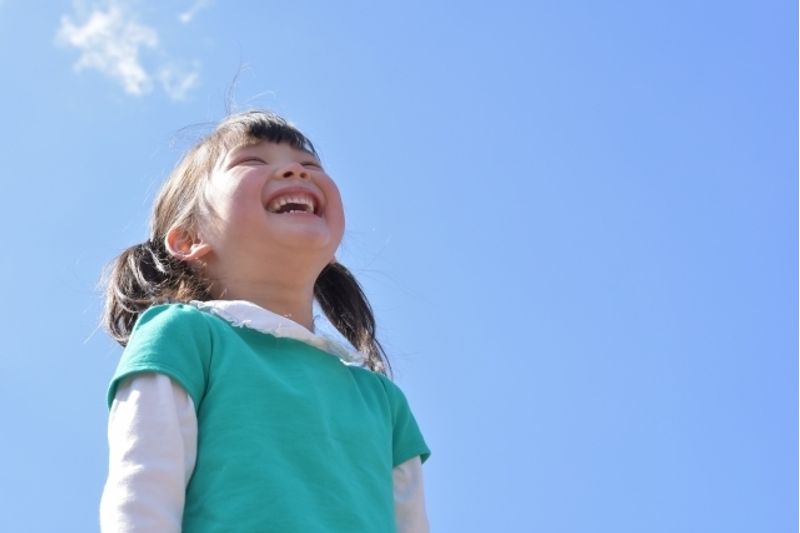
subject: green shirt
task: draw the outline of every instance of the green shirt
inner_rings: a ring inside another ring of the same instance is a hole
[[[197,462],[187,488],[182,531],[186,532],[395,532],[392,468],[420,454],[423,462],[430,454],[402,392],[388,378],[360,367],[344,364],[338,357],[302,342],[235,325],[186,303],[154,306],[140,316],[111,383],[108,399],[110,405],[119,382],[139,372],[158,372],[170,376],[190,394],[196,410],[198,427]]]

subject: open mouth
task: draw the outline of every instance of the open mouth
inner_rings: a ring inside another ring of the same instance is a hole
[[[302,213],[319,215],[319,207],[316,199],[310,194],[304,193],[292,192],[292,193],[280,196],[270,201],[267,205],[267,211],[271,213],[280,214]]]

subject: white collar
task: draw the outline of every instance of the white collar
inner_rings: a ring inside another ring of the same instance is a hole
[[[350,364],[359,364],[363,363],[363,357],[358,353],[346,347],[338,341],[323,334],[315,333],[289,318],[282,316],[251,302],[243,300],[215,300],[203,301],[193,300],[189,303],[200,309],[208,311],[237,327],[245,327],[269,334],[275,337],[289,338],[303,342],[339,357],[344,362]]]

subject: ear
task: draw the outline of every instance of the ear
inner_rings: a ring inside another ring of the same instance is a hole
[[[211,245],[203,240],[200,236],[180,227],[173,227],[167,233],[165,239],[165,246],[168,252],[178,259],[186,261],[193,261],[199,259],[212,250]]]

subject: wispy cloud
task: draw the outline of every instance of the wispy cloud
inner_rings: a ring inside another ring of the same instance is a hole
[[[61,18],[61,24],[56,37],[58,42],[78,48],[82,54],[74,66],[76,70],[95,69],[121,83],[127,94],[141,95],[149,91],[152,85],[151,77],[140,62],[140,49],[145,48],[156,48],[158,44],[158,35],[155,29],[139,23],[117,3],[112,3],[107,10],[96,10],[91,13],[87,21],[82,25],[76,25],[68,15]]]
[[[173,65],[166,65],[159,70],[159,77],[162,87],[165,92],[171,99],[179,101],[185,99],[189,91],[197,85],[199,80],[198,68],[196,66],[190,70],[185,70]]]
[[[198,11],[208,7],[212,4],[212,0],[195,0],[194,4],[187,10],[179,14],[178,18],[182,23],[187,24],[191,22]]]
[[[74,47],[80,51],[80,56],[74,66],[77,73],[86,69],[94,69],[118,82],[127,94],[139,96],[152,92],[156,79],[169,98],[182,101],[199,82],[199,68],[196,62],[191,69],[181,69],[160,49],[158,31],[153,27],[140,22],[130,3],[123,0],[109,0],[101,7],[97,7],[90,11],[82,24],[77,22],[70,16],[62,16],[60,26],[56,35],[56,42],[62,45]],[[150,70],[143,63],[141,57],[144,50],[158,52],[162,64]],[[197,0],[188,12],[189,21],[198,10],[209,5],[210,0]]]

